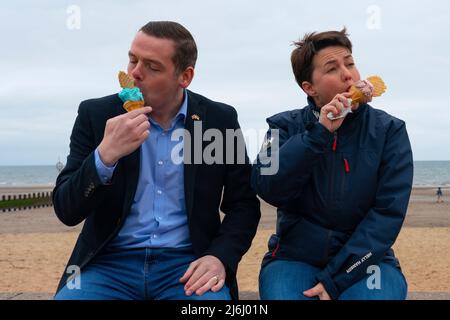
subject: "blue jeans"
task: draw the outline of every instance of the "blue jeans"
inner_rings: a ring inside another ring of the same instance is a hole
[[[260,272],[259,283],[260,296],[261,300],[314,300],[319,298],[307,298],[302,293],[318,284],[314,277],[321,269],[305,263],[297,261],[280,260],[276,259],[264,266]],[[407,293],[407,283],[402,273],[398,268],[386,263],[381,263],[378,265],[380,272],[380,280],[379,285],[374,288],[369,288],[367,281],[371,274],[349,287],[339,296],[338,300],[405,300]]]
[[[106,250],[97,257],[81,270],[78,290],[74,285],[77,281],[72,281],[71,286],[66,285],[53,297],[57,300],[142,300],[146,299],[165,300],[230,300],[231,298],[228,287],[224,286],[219,292],[209,291],[198,297],[195,293],[187,297],[184,292],[184,284],[179,282],[191,262],[195,260],[191,247],[187,248],[165,249],[157,249],[147,248],[127,250]]]

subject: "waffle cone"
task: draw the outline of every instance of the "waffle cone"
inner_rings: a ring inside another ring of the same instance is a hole
[[[128,112],[144,107],[144,101],[140,100],[138,101],[126,101],[123,105],[123,106],[127,111]]]
[[[382,95],[385,91],[386,90],[386,86],[383,80],[378,76],[372,76],[367,78],[367,80],[374,86],[374,90],[373,95],[375,97]]]
[[[352,102],[352,104],[367,102],[369,101],[368,97],[364,95],[364,93],[354,86],[352,86],[350,90]]]
[[[371,97],[366,96],[361,90],[354,86],[352,86],[350,90],[352,102],[352,104],[361,103],[366,103],[371,101],[373,97],[377,97],[382,95],[386,90],[386,86],[383,80],[378,76],[372,76],[367,78],[367,82],[368,80],[373,86],[373,92]]]
[[[122,71],[120,71],[118,75],[120,86],[123,88],[133,88],[134,86],[134,82],[132,78],[129,75]]]

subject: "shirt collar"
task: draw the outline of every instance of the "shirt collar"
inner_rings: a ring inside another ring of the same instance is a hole
[[[184,124],[186,120],[187,111],[188,99],[188,95],[186,89],[184,89],[183,92],[183,101],[180,108],[178,112],[172,120],[171,123],[171,127],[169,130],[173,128],[177,121],[182,120]],[[149,118],[150,122],[159,126],[159,124],[154,121],[150,116]]]
[[[188,99],[188,95],[186,89],[184,89],[183,92],[184,97],[183,100],[182,104],[180,109],[175,117],[175,119],[180,118],[185,122],[187,113]]]

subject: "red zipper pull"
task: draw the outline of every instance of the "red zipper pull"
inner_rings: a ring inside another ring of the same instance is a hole
[[[337,134],[338,133],[334,132],[334,139],[332,147],[332,151],[335,152],[336,152],[337,146]]]
[[[350,172],[349,164],[347,160],[347,159],[344,158],[345,172],[348,173]]]
[[[275,257],[280,245],[280,243],[278,242],[276,247],[273,251],[271,256],[274,257]]]

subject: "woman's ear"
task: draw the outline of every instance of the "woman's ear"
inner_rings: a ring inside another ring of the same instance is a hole
[[[306,81],[303,81],[301,86],[304,91],[305,91],[307,95],[313,97],[317,96],[317,92],[315,91],[313,86],[310,82]]]

